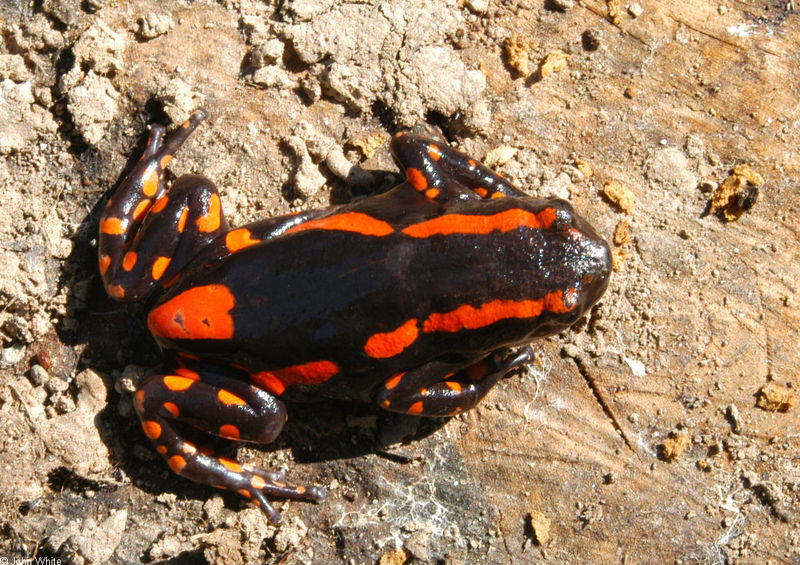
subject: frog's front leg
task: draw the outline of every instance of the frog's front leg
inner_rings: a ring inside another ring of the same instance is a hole
[[[508,348],[499,349],[483,359],[467,365],[435,360],[415,369],[395,375],[385,381],[384,385],[378,396],[378,402],[385,410],[415,415],[440,417],[454,415],[473,408],[499,380],[521,366],[531,361],[533,354],[530,346],[525,346],[515,356],[508,357]]]
[[[109,200],[100,221],[99,232],[99,268],[108,294],[118,300],[136,301],[146,299],[159,285],[166,286],[196,253],[228,229],[221,207],[218,191],[211,181],[197,175],[188,175],[178,178],[168,190],[163,182],[165,169],[175,153],[199,124],[208,118],[207,112],[201,109],[194,112],[181,127],[164,139],[164,127],[153,126],[144,154],[128,176],[123,181]]]
[[[398,166],[404,171],[407,181],[418,191],[431,200],[440,201],[455,199],[489,199],[507,196],[524,197],[528,196],[489,168],[467,155],[447,145],[422,136],[401,132],[394,136],[390,145],[392,155]]]
[[[266,443],[273,441],[281,431],[287,419],[287,413],[283,403],[272,395],[229,374],[222,367],[212,366],[205,367],[198,364],[191,367],[182,367],[169,374],[158,374],[145,379],[134,395],[134,405],[145,433],[174,472],[198,483],[235,491],[261,508],[272,523],[278,523],[282,517],[268,502],[266,496],[321,501],[324,496],[323,488],[315,486],[298,486],[287,483],[282,473],[275,473],[241,464],[234,460],[214,455],[212,451],[187,441],[172,422],[178,422],[227,439]]]

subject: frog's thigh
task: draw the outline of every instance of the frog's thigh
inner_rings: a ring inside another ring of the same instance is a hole
[[[515,355],[509,357],[507,348],[499,349],[483,359],[465,366],[461,364],[450,364],[440,361],[433,361],[415,369],[395,375],[386,381],[378,396],[378,404],[386,410],[415,415],[440,417],[454,415],[474,407],[502,377],[531,360],[532,354],[530,347],[525,347]]]

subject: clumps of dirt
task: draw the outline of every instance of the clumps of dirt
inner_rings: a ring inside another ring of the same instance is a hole
[[[764,184],[764,178],[747,165],[737,165],[731,174],[713,193],[709,208],[709,214],[716,214],[726,221],[736,221],[756,204],[759,198],[759,187]]]
[[[787,387],[774,382],[770,382],[765,385],[758,391],[756,404],[758,407],[768,411],[783,412],[787,412],[795,408],[798,403],[798,397]]]

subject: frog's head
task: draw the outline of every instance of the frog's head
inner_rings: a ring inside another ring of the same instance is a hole
[[[547,279],[546,287],[553,289],[545,300],[545,308],[555,314],[552,331],[571,325],[593,307],[601,297],[608,286],[612,263],[610,249],[606,242],[587,221],[577,214],[569,203],[560,199],[547,200],[539,215],[545,222],[545,249],[540,260]]]

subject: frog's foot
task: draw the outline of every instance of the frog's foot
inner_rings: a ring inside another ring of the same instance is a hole
[[[472,408],[485,396],[498,381],[523,365],[530,362],[533,356],[531,346],[525,346],[512,356],[508,356],[508,348],[502,348],[475,362],[464,364],[454,364],[441,361],[432,361],[413,370],[395,375],[386,381],[378,397],[379,405],[387,410],[414,415],[439,417],[444,416],[452,416]]]
[[[325,496],[322,487],[297,485],[288,482],[282,472],[272,472],[242,464],[232,459],[218,456],[211,450],[188,441],[172,423],[179,422],[227,439],[266,443],[273,441],[282,429],[287,417],[283,403],[268,393],[236,378],[227,376],[217,367],[205,369],[199,372],[185,368],[177,369],[174,374],[159,374],[151,376],[141,384],[134,397],[134,407],[140,418],[144,431],[173,472],[198,483],[235,491],[261,508],[273,524],[280,522],[280,514],[268,503],[267,496],[272,497],[319,501]]]

